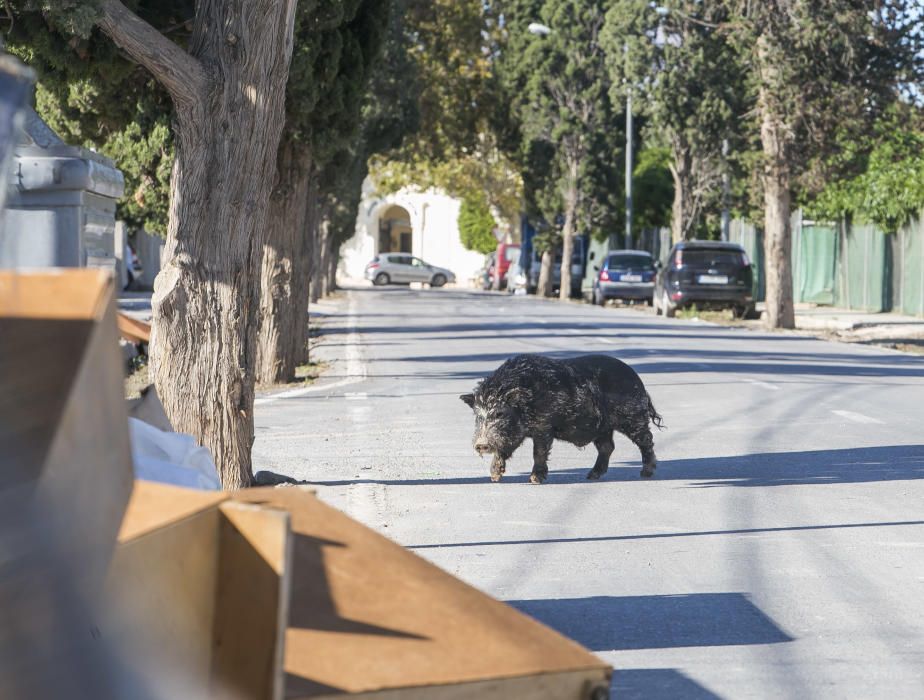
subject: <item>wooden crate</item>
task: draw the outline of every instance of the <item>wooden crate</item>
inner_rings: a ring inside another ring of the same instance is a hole
[[[114,602],[112,625],[102,624],[103,633],[131,651],[130,658],[147,660],[137,671],[152,681],[167,674],[183,679],[183,697],[289,698],[293,699],[458,700],[527,698],[541,700],[588,700],[608,697],[610,667],[571,640],[467,585],[297,488],[253,489],[229,494],[192,491],[139,482],[128,509],[106,594]]]
[[[237,492],[234,499],[286,510],[290,514],[293,533],[292,592],[285,642],[286,697],[303,699],[364,698],[379,700],[416,699],[462,700],[528,698],[532,700],[582,700],[608,697],[611,668],[584,648],[511,607],[484,594],[297,488],[266,488]]]
[[[99,697],[113,677],[114,659],[88,634],[133,482],[119,350],[116,335],[113,278],[105,272],[85,270],[54,270],[31,273],[0,271],[0,463],[3,479],[0,489],[0,557],[0,697],[53,697],[67,691],[72,697]]]

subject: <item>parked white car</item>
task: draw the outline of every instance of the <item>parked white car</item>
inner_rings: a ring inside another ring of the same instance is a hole
[[[366,279],[372,281],[374,285],[379,286],[396,283],[403,284],[414,282],[426,283],[433,287],[441,287],[448,283],[455,282],[456,278],[453,272],[447,269],[431,265],[418,258],[406,253],[381,253],[366,266],[364,275]]]

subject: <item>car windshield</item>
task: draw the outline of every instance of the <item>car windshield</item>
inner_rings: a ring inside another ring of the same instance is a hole
[[[610,269],[618,268],[649,269],[653,269],[653,261],[649,256],[621,254],[610,255],[607,261],[607,267]]]
[[[520,250],[519,248],[509,247],[505,249],[505,259],[509,262],[513,262],[519,258]]]
[[[742,255],[739,251],[724,249],[688,249],[682,249],[682,261],[684,265],[700,265],[704,266],[727,265],[738,265],[742,264]]]

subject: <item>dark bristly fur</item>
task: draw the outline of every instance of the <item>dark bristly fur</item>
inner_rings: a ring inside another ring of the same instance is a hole
[[[592,442],[598,450],[598,456],[587,478],[598,479],[607,471],[609,458],[614,449],[613,432],[617,431],[628,437],[640,450],[643,462],[642,477],[651,477],[657,465],[649,422],[662,428],[662,420],[637,373],[630,366],[615,358],[602,355],[585,355],[559,361],[538,355],[526,354],[510,358],[493,373],[480,382],[473,393],[459,396],[474,410],[476,421],[474,447],[479,454],[492,453],[491,480],[499,481],[505,470],[506,462],[527,437],[533,441],[534,463],[530,479],[534,483],[542,483],[548,476],[548,457],[554,440],[558,439],[582,447]]]

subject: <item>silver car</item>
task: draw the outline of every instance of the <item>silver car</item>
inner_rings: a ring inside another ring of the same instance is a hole
[[[418,258],[406,253],[381,253],[366,266],[364,275],[366,279],[372,281],[374,285],[380,286],[395,283],[408,283],[415,282],[426,283],[433,287],[439,287],[456,280],[454,273],[447,269],[431,265]]]

